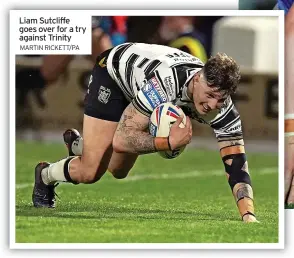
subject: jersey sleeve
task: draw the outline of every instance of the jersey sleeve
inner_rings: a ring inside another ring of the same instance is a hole
[[[159,105],[163,103],[169,102],[174,100],[176,96],[175,91],[171,91],[172,83],[170,80],[172,80],[171,77],[163,77],[162,74],[156,71],[151,74],[144,79],[144,84],[138,92],[136,96],[132,102],[136,109],[143,114],[147,116],[150,116],[155,108]],[[167,89],[167,85],[169,86]]]
[[[220,111],[218,115],[209,123],[210,125],[214,130],[216,137],[220,140],[223,138],[243,138],[241,121],[239,113],[236,108],[231,99],[230,97],[228,100],[228,105]]]

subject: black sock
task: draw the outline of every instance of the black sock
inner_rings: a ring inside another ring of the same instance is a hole
[[[74,157],[70,157],[65,161],[64,166],[64,175],[67,181],[72,183],[75,184],[79,184],[79,183],[71,179],[70,175],[69,174],[69,169],[68,171],[69,166],[68,166],[70,161],[74,158],[76,158],[76,156]]]

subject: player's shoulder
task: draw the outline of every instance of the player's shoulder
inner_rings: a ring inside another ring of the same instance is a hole
[[[204,63],[198,58],[190,54],[180,50],[179,49],[171,48],[172,51],[163,55],[159,56],[158,59],[165,63],[166,63],[167,66],[171,68],[184,65],[189,66],[202,68],[204,65]]]
[[[138,52],[143,53],[148,56],[149,55],[151,59],[158,60],[162,63],[166,65],[167,67],[171,67],[175,66],[179,64],[185,64],[183,63],[194,65],[204,66],[204,63],[198,58],[194,56],[179,49],[172,47],[164,45],[155,44],[137,43],[133,43],[129,50],[133,50],[134,52]]]
[[[165,75],[166,78],[170,78],[169,76],[173,77],[174,80],[178,81],[179,84],[184,84],[189,77],[196,72],[200,70],[204,67],[204,63],[198,58],[189,54],[174,48],[170,48],[169,52],[157,56],[157,60],[159,60],[161,64],[157,69],[160,75]]]

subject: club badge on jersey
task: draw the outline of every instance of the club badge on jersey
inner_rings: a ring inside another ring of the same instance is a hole
[[[108,103],[110,95],[111,95],[111,91],[110,89],[103,86],[100,86],[100,88],[98,94],[98,99],[101,103],[106,104]]]

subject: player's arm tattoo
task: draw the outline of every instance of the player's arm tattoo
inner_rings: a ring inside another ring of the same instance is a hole
[[[248,163],[246,159],[244,144],[243,138],[236,138],[232,137],[225,139],[218,139],[218,144],[220,149],[221,157],[223,161],[225,168],[229,184],[232,190],[233,195],[237,204],[240,214],[242,218],[247,214],[254,215],[253,192],[251,184],[251,180],[248,167]]]
[[[118,125],[114,138],[114,141],[118,141],[123,153],[124,152],[142,154],[151,153],[156,151],[154,144],[153,137],[147,132],[149,120],[149,117],[142,114],[134,107],[132,103],[126,108],[123,114]]]

